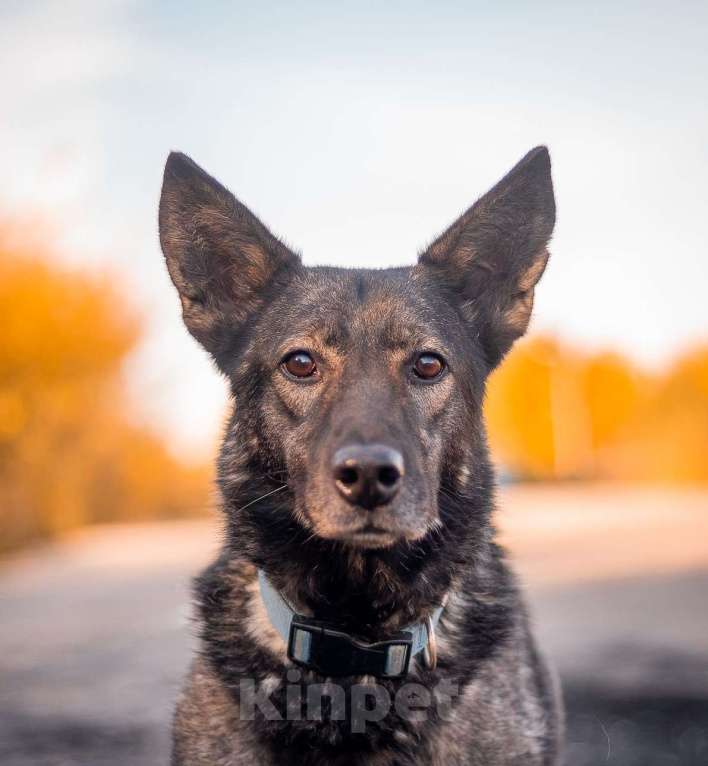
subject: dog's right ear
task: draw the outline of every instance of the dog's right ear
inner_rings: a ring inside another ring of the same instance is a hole
[[[170,275],[179,293],[185,323],[190,332],[212,355],[221,369],[226,371],[234,340],[259,308],[291,279],[301,266],[300,258],[275,237],[259,220],[226,189],[184,154],[174,152],[169,155],[165,168],[159,212],[160,241]]]

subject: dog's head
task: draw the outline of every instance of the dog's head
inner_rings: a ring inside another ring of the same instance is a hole
[[[276,489],[285,483],[293,500],[281,510],[310,534],[364,548],[383,548],[402,540],[419,540],[441,523],[438,497],[447,482],[449,492],[463,492],[477,481],[486,463],[481,408],[485,379],[529,323],[535,286],[545,267],[555,215],[548,151],[536,148],[428,247],[413,268],[374,270],[309,268],[225,188],[183,154],[171,154],[166,165],[160,210],[160,238],[170,274],[180,296],[185,324],[230,380],[236,403],[222,463],[222,489],[243,481],[243,466],[228,464],[255,460]]]

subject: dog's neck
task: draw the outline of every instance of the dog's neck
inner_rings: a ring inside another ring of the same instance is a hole
[[[434,575],[431,567],[416,567],[405,551],[389,550],[385,556],[380,552],[349,549],[345,546],[332,546],[329,552],[323,555],[306,571],[305,567],[300,567],[300,576],[294,577],[291,569],[286,575],[278,568],[271,567],[269,576],[282,594],[305,614],[340,625],[352,631],[374,636],[387,630],[394,631],[429,614],[441,603],[449,587],[452,573],[448,567],[437,567]]]

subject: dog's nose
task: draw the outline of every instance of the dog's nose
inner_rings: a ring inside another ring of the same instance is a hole
[[[374,444],[372,445],[352,445],[343,447],[336,451],[333,460],[333,476],[338,492],[350,503],[371,510],[391,500],[398,493],[404,473],[404,460],[400,452],[384,445]]]

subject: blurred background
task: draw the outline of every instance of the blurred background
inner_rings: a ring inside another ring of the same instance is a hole
[[[219,529],[212,488],[212,463],[227,402],[225,384],[186,331],[159,250],[156,221],[162,166],[170,148],[185,151],[227,185],[312,264],[377,266],[409,264],[426,244],[538,142],[550,147],[559,210],[551,261],[539,289],[531,332],[490,380],[487,409],[491,443],[502,479],[498,525],[529,594],[539,635],[561,672],[568,706],[568,766],[704,766],[708,759],[708,327],[705,179],[708,175],[708,47],[708,6],[699,2],[497,3],[262,3],[8,2],[0,5],[0,156],[5,180],[0,186],[0,761],[7,766],[157,764],[167,760],[170,711],[193,644],[188,581],[218,548]]]

